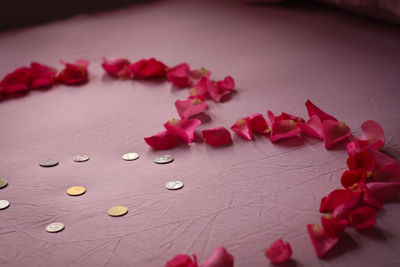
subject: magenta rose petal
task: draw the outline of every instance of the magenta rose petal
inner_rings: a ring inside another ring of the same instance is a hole
[[[182,119],[183,120],[175,119],[171,119],[171,120],[164,124],[164,126],[169,133],[179,136],[183,139],[184,139],[187,144],[193,142],[194,138],[194,132],[197,127],[201,124],[201,121],[197,119],[186,120]]]
[[[349,225],[349,221],[346,219],[338,219],[334,218],[331,214],[326,214],[321,217],[321,223],[323,228],[326,232],[328,235],[336,237],[340,236]]]
[[[174,85],[179,88],[183,88],[188,87],[191,85],[190,80],[188,74],[189,69],[189,65],[187,63],[183,63],[168,69],[166,76],[168,80],[169,81]]]
[[[216,128],[207,129],[202,131],[202,136],[206,143],[212,146],[220,146],[227,145],[232,143],[231,135],[229,131],[226,128],[222,127],[214,127]]]
[[[327,150],[331,149],[334,145],[346,139],[351,135],[350,130],[348,126],[343,122],[336,121],[332,120],[326,120],[322,121],[323,134],[325,147]]]
[[[374,226],[376,222],[376,213],[374,208],[367,206],[363,206],[354,210],[349,213],[349,221],[352,226],[358,229],[365,229],[370,228]]]
[[[318,257],[321,258],[328,252],[337,244],[339,240],[339,236],[331,236],[321,227],[317,224],[308,224],[307,227],[308,233]]]
[[[328,120],[332,120],[337,121],[337,119],[331,115],[323,111],[312,103],[310,100],[307,100],[305,104],[310,118],[314,115],[318,116],[321,120],[321,121]]]
[[[298,126],[300,129],[301,133],[322,139],[323,139],[323,134],[322,123],[319,117],[315,115],[314,115],[305,123],[299,123]]]
[[[374,175],[374,180],[379,181],[396,182],[400,182],[400,162],[395,162],[397,163],[388,164],[380,167],[375,170]]]
[[[175,102],[175,106],[177,110],[178,113],[182,119],[187,119],[195,115],[199,114],[205,110],[206,110],[208,105],[205,103],[199,98],[192,98],[182,101],[183,100],[178,100]]]
[[[234,265],[234,260],[232,255],[228,253],[226,249],[224,247],[220,247],[218,248],[217,248],[212,256],[202,264],[201,265],[200,267],[233,267]]]
[[[231,130],[243,138],[251,141],[253,136],[252,137],[252,132],[249,118],[239,118],[234,125],[231,126]]]
[[[400,183],[380,182],[371,182],[366,184],[366,186],[368,190],[380,203],[384,203],[392,201],[396,199],[400,190]]]
[[[360,192],[355,192],[350,190],[344,189],[336,189],[331,192],[328,196],[321,199],[320,212],[330,212],[334,210],[335,208],[343,203],[348,201],[354,198],[355,196],[360,195]]]
[[[32,72],[30,68],[25,67],[21,67],[6,75],[0,82],[0,91],[2,91],[4,95],[5,94],[9,94],[20,93],[24,92],[29,91],[31,82]]]
[[[198,267],[197,260],[197,258],[195,254],[193,254],[193,261],[190,256],[182,254],[178,254],[180,255],[177,255],[172,259],[165,264],[165,267]]]
[[[164,150],[172,148],[177,144],[178,140],[176,136],[177,135],[172,134],[167,131],[162,131],[152,136],[144,138],[145,142],[154,149],[159,150]]]
[[[266,134],[270,132],[270,129],[267,122],[262,114],[256,113],[253,114],[248,117],[248,118],[250,122],[250,126],[251,130],[261,134]]]
[[[297,136],[300,132],[300,128],[297,127],[297,123],[292,119],[287,119],[281,115],[282,116],[276,117],[275,117],[273,113],[270,111],[268,111],[269,123],[271,126],[271,134],[270,138],[272,142],[276,142],[279,140],[286,138],[293,137]],[[284,118],[286,119],[281,119]]]
[[[129,66],[130,71],[133,73],[133,77],[142,78],[150,78],[161,77],[165,77],[167,72],[167,67],[163,62],[159,61],[154,58],[147,59],[149,60],[143,59],[138,61],[134,63]]]
[[[45,87],[48,87],[54,84],[57,70],[56,69],[36,62],[32,62],[31,65],[31,75],[32,73],[31,88],[33,89]]]
[[[292,250],[290,245],[288,242],[284,243],[282,239],[277,239],[265,252],[266,257],[272,262],[277,264],[285,262],[289,260],[292,254]]]
[[[343,219],[347,218],[348,214],[355,209],[361,206],[363,202],[363,194],[359,193],[359,194],[354,196],[353,198],[342,203],[335,208],[332,212],[332,216],[337,219]]]
[[[227,76],[221,81],[217,81],[216,84],[217,88],[221,91],[230,91],[234,90],[235,84],[234,80],[231,76]]]
[[[130,61],[126,59],[122,58],[115,59],[109,60],[105,58],[103,58],[102,68],[109,74],[115,77],[120,78],[132,78],[133,74],[130,70],[129,68],[130,64]]]
[[[60,72],[56,79],[60,82],[67,85],[72,85],[85,83],[88,79],[88,69],[89,61],[82,59],[78,59],[74,64],[61,61],[62,64],[65,64],[65,69]]]

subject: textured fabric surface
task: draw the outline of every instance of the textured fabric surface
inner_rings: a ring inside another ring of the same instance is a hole
[[[376,228],[365,232],[350,231],[328,259],[318,261],[306,230],[307,223],[318,223],[320,216],[318,210],[320,198],[339,186],[340,175],[345,169],[346,154],[342,145],[331,151],[325,150],[322,142],[311,138],[293,139],[274,144],[259,135],[252,143],[233,136],[234,144],[218,149],[199,142],[167,151],[176,160],[170,165],[155,165],[152,158],[165,152],[152,151],[142,139],[163,129],[162,124],[177,115],[174,105],[175,100],[187,98],[188,91],[175,89],[167,82],[147,82],[115,80],[105,74],[100,65],[103,57],[127,57],[133,61],[154,56],[171,66],[186,61],[194,68],[208,67],[217,79],[230,75],[235,78],[237,91],[228,102],[217,104],[209,101],[209,121],[200,126],[200,130],[220,126],[229,127],[239,118],[257,112],[265,114],[268,109],[276,113],[283,111],[303,117],[307,117],[304,103],[308,98],[329,113],[346,122],[355,134],[360,134],[360,124],[371,118],[381,124],[387,136],[386,151],[400,158],[400,75],[400,35],[398,29],[355,19],[339,12],[316,8],[294,8],[290,6],[253,6],[215,1],[177,1],[156,2],[101,14],[80,17],[0,34],[0,76],[35,61],[62,68],[58,60],[75,61],[78,57],[91,60],[89,83],[82,86],[70,87],[60,85],[48,90],[36,90],[21,98],[0,102],[0,176],[9,179],[9,185],[0,191],[0,198],[10,201],[10,207],[0,211],[0,266],[163,266],[167,260],[180,253],[197,254],[200,263],[209,258],[218,246],[224,246],[235,257],[235,266],[241,267],[270,265],[263,253],[278,237],[290,242],[293,250],[292,260],[286,266],[399,266],[400,228],[399,203],[389,203],[379,213]],[[117,219],[107,215],[107,209],[117,205],[128,206],[129,213]],[[43,228],[53,221],[65,222],[65,230],[56,234],[47,233]],[[64,191],[75,184],[87,187],[87,193],[78,197],[68,196]],[[180,179],[186,184],[181,191],[169,191],[164,188],[166,181]],[[48,157],[57,158],[61,164],[52,168],[38,167],[38,161]],[[141,156],[137,161],[127,162],[120,159],[125,152],[138,152]],[[91,159],[84,163],[74,163],[71,157],[77,154],[88,154]]]

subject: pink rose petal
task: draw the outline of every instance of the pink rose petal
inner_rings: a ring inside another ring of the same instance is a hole
[[[375,209],[368,206],[364,206],[358,208],[354,210],[349,213],[349,221],[351,225],[359,229],[365,229],[370,228],[374,226],[376,222],[376,214]]]
[[[301,129],[297,127],[297,122],[296,124],[295,120],[289,119],[282,119],[282,117],[275,117],[273,113],[270,111],[268,111],[269,123],[271,126],[271,134],[270,138],[272,142],[277,142],[277,141],[285,138],[294,137],[298,135]]]
[[[171,119],[171,120],[164,124],[164,126],[168,132],[169,132],[178,136],[179,136],[185,140],[187,144],[193,142],[194,138],[194,132],[197,127],[201,124],[201,120],[195,119],[187,120]]]
[[[376,169],[374,173],[374,177],[373,177],[375,181],[379,181],[396,182],[400,182],[400,162],[395,162],[397,163],[394,163],[382,166]]]
[[[331,214],[326,214],[321,217],[321,223],[323,227],[327,234],[331,236],[336,237],[340,236],[349,225],[349,221],[346,219],[338,219],[334,218]]]
[[[154,58],[147,59],[149,60],[143,59],[138,61],[129,66],[130,71],[133,73],[134,77],[145,78],[163,77],[166,76],[167,71],[167,67],[163,62],[159,61]]]
[[[359,149],[355,142],[352,141],[348,143],[346,147],[347,152],[350,157],[355,155]]]
[[[169,149],[173,147],[177,144],[178,140],[176,136],[177,135],[172,134],[167,131],[162,131],[152,136],[144,138],[145,142],[154,149],[159,150],[164,150]]]
[[[232,91],[234,89],[235,85],[235,83],[232,77],[231,76],[227,76],[221,81],[217,81],[216,84],[217,88],[221,91]]]
[[[339,240],[339,236],[332,236],[327,233],[324,229],[317,224],[308,224],[307,227],[308,233],[318,257],[321,258],[328,252],[337,244]]]
[[[213,255],[200,266],[203,267],[233,267],[234,265],[234,260],[232,255],[228,253],[226,249],[224,247],[220,247],[215,250],[215,251]]]
[[[190,80],[188,74],[189,69],[189,65],[187,63],[183,63],[169,69],[166,76],[168,80],[169,81],[176,86],[180,88],[183,88],[188,87],[191,85]]]
[[[323,134],[325,147],[328,150],[332,148],[335,144],[348,138],[351,133],[349,127],[343,122],[336,121],[332,120],[323,120],[322,123]]]
[[[379,151],[374,150],[370,149],[366,149],[370,152],[374,159],[377,170],[378,169],[383,166],[394,164],[398,163],[398,161],[394,158],[386,154]]]
[[[309,120],[305,123],[299,123],[298,126],[303,134],[309,135],[315,137],[322,139],[323,139],[323,134],[322,123],[319,117],[315,115],[312,115]]]
[[[251,114],[248,118],[250,122],[250,126],[251,130],[261,134],[266,134],[270,132],[270,129],[263,115],[258,113]]]
[[[193,87],[190,90],[190,95],[195,98],[198,98],[204,101],[206,98],[208,94],[209,84],[210,82],[208,78],[206,77],[202,77],[198,83]]]
[[[214,128],[208,129],[202,131],[202,136],[206,143],[212,146],[221,146],[226,145],[232,143],[231,135],[229,131],[223,127],[218,127]]]
[[[290,245],[288,242],[284,243],[282,239],[277,239],[265,252],[266,257],[272,262],[277,264],[280,263],[286,262],[290,258],[292,254],[292,250]]]
[[[178,100],[175,102],[175,106],[178,112],[178,113],[182,119],[187,119],[202,112],[207,109],[207,104],[203,102],[200,98],[193,98],[182,101],[183,100]]]
[[[133,77],[133,73],[131,71],[129,67],[130,65],[130,61],[126,59],[122,58],[115,59],[109,60],[105,58],[103,58],[102,68],[109,74],[116,77],[121,78],[131,78]]]
[[[313,104],[310,100],[307,100],[307,101],[305,104],[310,118],[314,115],[318,116],[321,120],[321,121],[328,120],[332,120],[337,121],[337,119],[329,114],[326,113]]]
[[[378,150],[384,145],[385,141],[385,137],[384,132],[381,126],[376,122],[372,120],[369,120],[364,122],[361,126],[362,130],[362,134],[360,138],[358,139],[353,137],[354,143],[355,141],[358,145],[360,149],[369,148],[373,149],[374,150]]]
[[[355,196],[360,195],[360,193],[345,189],[336,189],[331,192],[327,197],[322,198],[321,202],[320,211],[321,212],[330,212],[334,210],[335,208],[343,203],[348,201],[354,198]]]
[[[193,261],[188,255],[180,254],[178,255],[177,255],[172,259],[166,263],[165,267],[198,267],[197,260],[197,258],[195,254],[193,254]]]
[[[245,139],[252,141],[252,134],[250,122],[249,118],[239,118],[234,125],[231,126],[231,130],[235,132],[237,134]]]
[[[210,97],[217,103],[221,101],[223,97],[231,93],[232,90],[221,90],[217,87],[216,83],[207,78],[207,90]]]

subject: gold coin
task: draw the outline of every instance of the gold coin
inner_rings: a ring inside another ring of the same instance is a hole
[[[122,216],[124,215],[128,212],[128,208],[123,206],[116,206],[108,210],[108,214],[111,216],[115,216],[114,217],[118,216]]]
[[[68,188],[66,192],[67,192],[68,195],[74,196],[78,196],[84,194],[86,192],[86,188],[82,186],[74,186],[69,188]]]

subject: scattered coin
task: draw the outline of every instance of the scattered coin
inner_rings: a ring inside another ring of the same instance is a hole
[[[89,156],[85,155],[76,155],[78,156],[74,156],[73,159],[74,162],[85,162],[89,160]]]
[[[115,217],[118,216],[122,216],[126,214],[128,212],[128,208],[123,206],[116,206],[108,210],[108,214],[111,216]]]
[[[46,228],[45,228],[47,232],[53,233],[61,231],[65,228],[65,225],[63,223],[59,222],[56,222],[52,223],[46,226]]]
[[[129,161],[135,160],[139,158],[139,154],[134,152],[130,153],[127,153],[122,156],[123,161],[124,160]]]
[[[67,192],[68,195],[74,196],[78,196],[84,194],[86,192],[86,188],[82,186],[74,186],[69,188],[68,188],[66,192]]]
[[[40,166],[45,167],[52,167],[58,165],[59,162],[57,160],[53,159],[44,159],[40,161],[39,164]]]
[[[10,203],[6,200],[0,200],[0,210],[6,209],[9,205]]]
[[[0,181],[0,189],[5,187],[9,184],[8,183],[7,179],[1,178]]]
[[[164,155],[162,156],[156,157],[154,160],[155,163],[160,164],[166,164],[172,162],[174,160],[172,156],[168,155]]]
[[[170,181],[165,184],[165,187],[170,190],[177,190],[183,188],[184,185],[183,182],[179,181]]]

